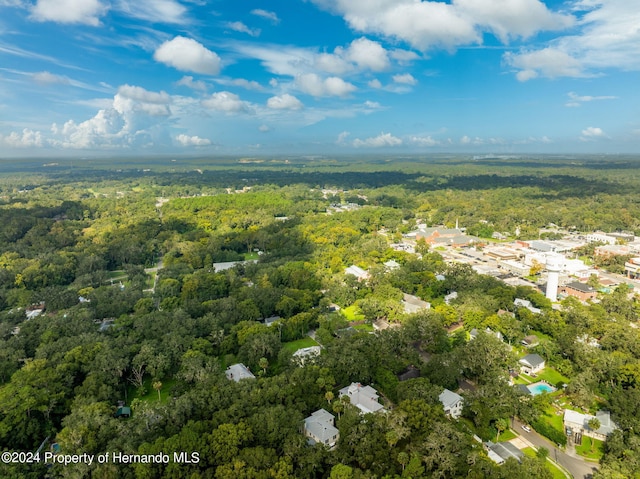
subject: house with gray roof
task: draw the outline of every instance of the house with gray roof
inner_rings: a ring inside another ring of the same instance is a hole
[[[521,365],[521,371],[525,374],[531,375],[536,373],[544,369],[545,365],[545,360],[540,355],[536,354],[528,354],[519,360],[519,364]]]
[[[359,281],[363,281],[368,280],[370,276],[368,272],[362,268],[356,265],[352,265],[347,268],[346,267],[345,274],[349,274],[355,276],[358,280]]]
[[[339,393],[339,397],[348,396],[350,400],[351,404],[359,408],[362,414],[373,413],[380,411],[384,411],[384,406],[377,401],[379,397],[377,391],[370,386],[363,386],[359,383],[354,383],[344,388],[340,389]]]
[[[324,409],[319,409],[310,416],[304,419],[304,434],[308,439],[309,444],[313,445],[319,443],[331,448],[335,446],[339,438],[339,431],[334,424],[335,419],[334,416]]]
[[[534,307],[530,301],[524,299],[518,298],[517,297],[514,301],[514,305],[516,308],[521,307],[523,307],[529,310],[533,313],[539,314],[542,312],[541,309]]]
[[[310,361],[316,358],[320,355],[321,351],[321,346],[311,346],[310,347],[302,348],[295,351],[292,356],[301,366],[305,364],[306,361]]]
[[[512,458],[521,463],[524,453],[513,444],[509,442],[503,442],[495,443],[488,441],[485,445],[489,458],[498,464],[502,464],[509,459]]]
[[[565,409],[564,418],[564,423],[565,429],[570,430],[575,434],[580,434],[592,437],[601,440],[605,440],[615,430],[620,428],[611,420],[610,412],[601,410],[597,411],[595,416],[583,414],[579,412],[567,409]],[[589,421],[594,418],[597,418],[600,423],[600,428],[595,431],[591,430],[588,425]]]
[[[255,379],[255,376],[251,372],[243,363],[238,363],[228,366],[225,372],[227,379],[232,380],[238,382],[243,379]]]
[[[442,403],[445,414],[449,416],[454,419],[457,419],[461,416],[463,407],[464,400],[462,396],[458,395],[458,394],[447,389],[443,389],[445,390],[440,394],[438,399]]]
[[[423,300],[416,296],[405,293],[401,302],[405,313],[410,314],[418,312],[424,310],[430,309],[431,305],[427,302]]]

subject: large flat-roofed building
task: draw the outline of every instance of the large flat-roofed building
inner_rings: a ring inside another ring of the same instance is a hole
[[[629,278],[640,278],[640,257],[635,257],[626,262],[625,263],[625,272]]]

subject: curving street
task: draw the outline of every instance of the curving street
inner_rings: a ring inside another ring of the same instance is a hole
[[[546,447],[549,451],[549,457],[569,471],[575,479],[592,479],[594,471],[598,469],[598,464],[587,461],[575,453],[573,447],[568,445],[566,451],[562,451],[546,438],[542,436],[532,429],[528,432],[522,429],[523,423],[515,418],[513,426],[520,435],[521,439],[536,447]]]

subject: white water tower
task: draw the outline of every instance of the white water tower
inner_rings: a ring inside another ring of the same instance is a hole
[[[549,254],[546,258],[546,268],[548,272],[548,276],[546,292],[546,297],[553,302],[557,301],[557,294],[559,282],[559,274],[562,268],[564,257],[558,254]]]

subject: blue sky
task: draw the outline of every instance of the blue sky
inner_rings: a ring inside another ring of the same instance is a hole
[[[398,153],[640,153],[640,7],[632,0],[461,0],[439,1],[403,0],[289,0],[285,1],[217,0],[0,0],[0,156],[72,156],[154,154],[236,154],[240,155]]]

